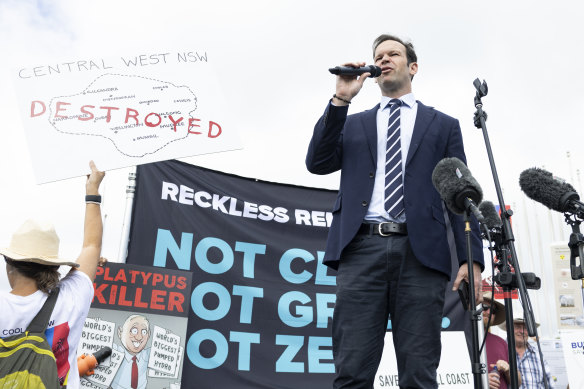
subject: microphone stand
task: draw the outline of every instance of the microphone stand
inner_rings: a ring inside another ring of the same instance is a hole
[[[584,257],[584,235],[580,231],[581,220],[578,220],[575,215],[564,213],[566,223],[570,225],[572,229],[572,231],[568,245],[571,253],[570,258],[571,277],[573,280],[584,279],[584,265],[583,261]],[[576,258],[579,258],[580,266],[576,265]]]
[[[489,388],[488,379],[488,371],[486,349],[486,343],[485,346],[480,353],[480,362],[481,374],[482,388],[487,389]],[[479,321],[475,322],[477,330],[477,345],[478,343],[478,339],[484,339],[486,335],[485,330],[483,323],[483,318],[482,314],[483,310],[482,305],[477,311]]]
[[[474,289],[474,270],[472,253],[470,217],[470,203],[466,208],[464,214],[465,233],[467,253],[467,266],[469,282],[469,309],[471,316],[472,351],[471,360],[472,371],[475,389],[479,389],[483,387],[481,381],[481,376],[486,373],[486,365],[481,363],[479,354],[478,327],[479,325],[483,326],[482,319],[482,308],[477,310],[475,301],[476,299]]]
[[[509,261],[510,254],[507,245],[503,244],[503,235],[498,233],[494,240],[494,249],[499,262],[496,266],[499,270],[499,274],[496,275],[493,281],[502,286],[504,293],[505,321],[506,325],[510,375],[511,381],[508,388],[518,389],[518,383],[517,364],[513,323],[512,298],[512,292],[513,288],[511,286],[515,284]]]
[[[529,336],[537,336],[537,332],[531,304],[524,279],[521,273],[518,259],[514,244],[514,238],[510,221],[513,212],[506,209],[501,188],[487,131],[486,124],[487,114],[483,111],[481,98],[487,95],[488,89],[486,82],[481,82],[478,78],[472,83],[477,91],[474,99],[474,103],[477,110],[474,115],[474,123],[476,127],[482,130],[500,207],[502,223],[501,232],[502,236],[500,247],[502,254],[503,268],[504,272],[500,273],[497,282],[503,288],[505,299],[505,311],[508,347],[510,372],[511,381],[509,387],[513,389],[518,389],[517,362],[517,356],[515,345],[511,293],[514,287],[518,288],[523,306],[525,323]],[[508,258],[516,272],[511,274]],[[544,383],[547,389],[547,381],[544,369]]]

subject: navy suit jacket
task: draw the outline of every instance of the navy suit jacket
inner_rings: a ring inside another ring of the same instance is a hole
[[[328,174],[341,169],[340,191],[333,209],[333,220],[329,231],[323,263],[337,269],[343,250],[354,237],[363,221],[372,196],[377,162],[377,131],[376,116],[379,105],[370,110],[347,116],[348,106],[338,107],[330,103],[316,124],[306,158],[306,164],[309,171],[315,174]],[[432,172],[438,162],[445,157],[456,157],[466,163],[460,126],[457,120],[419,102],[418,109],[404,174],[404,198],[407,228],[411,246],[415,255],[422,264],[451,276],[451,253],[447,237],[447,222],[444,216],[443,202],[431,181]],[[447,211],[454,236],[459,264],[465,263],[467,259],[463,217]],[[477,221],[473,219],[472,228],[472,252],[474,261],[483,264],[482,244]]]

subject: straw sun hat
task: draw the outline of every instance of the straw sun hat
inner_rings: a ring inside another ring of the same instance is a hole
[[[505,314],[504,305],[497,301],[492,298],[492,291],[488,291],[483,293],[483,300],[491,304],[492,309],[494,308],[495,312],[491,319],[491,326],[499,325],[505,322]]]
[[[1,254],[15,261],[22,262],[32,262],[45,265],[66,265],[78,268],[79,264],[69,260],[58,257],[59,245],[59,239],[53,225],[49,223],[45,223],[33,220],[27,220],[13,235],[9,247],[0,249]]]
[[[513,323],[516,324],[525,324],[523,309],[521,304],[516,300],[514,300],[512,304],[513,314]],[[500,328],[506,331],[506,326],[503,324],[499,326]],[[536,327],[540,327],[540,323],[536,321],[535,322]]]

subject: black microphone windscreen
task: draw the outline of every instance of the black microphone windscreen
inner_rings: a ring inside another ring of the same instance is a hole
[[[347,66],[337,66],[329,69],[329,73],[336,75],[360,75],[367,72],[371,74],[370,78],[371,77],[375,78],[381,75],[382,69],[375,65],[368,65],[363,67],[355,68]]]
[[[382,71],[381,67],[374,65],[369,65],[370,69],[371,77],[375,78],[380,76],[382,72]]]
[[[106,346],[98,350],[93,354],[96,359],[97,362],[100,363],[102,362],[113,353],[111,348]]]
[[[443,158],[436,166],[432,174],[432,182],[449,209],[453,212],[462,215],[465,211],[464,199],[468,197],[472,199],[476,205],[482,201],[482,190],[464,163],[459,158]]]
[[[568,199],[575,198],[579,198],[573,186],[568,183],[555,179],[551,172],[537,168],[531,168],[522,172],[520,175],[519,183],[522,190],[528,197],[542,204],[551,209],[561,212],[567,211]]]
[[[489,201],[484,201],[479,205],[479,209],[483,215],[485,220],[484,224],[490,229],[495,228],[500,228],[502,225],[502,220],[497,212],[493,203]]]

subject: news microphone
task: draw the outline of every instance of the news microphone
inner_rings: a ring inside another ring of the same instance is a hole
[[[484,201],[479,204],[479,209],[484,217],[484,221],[483,226],[487,228],[488,234],[486,232],[482,234],[484,239],[493,241],[496,247],[502,243],[502,221],[497,212],[493,203],[489,201]]]
[[[464,163],[459,158],[443,158],[436,166],[432,174],[432,181],[434,186],[450,210],[454,213],[459,214],[463,214],[467,209],[471,210],[479,222],[484,223],[484,218],[477,206],[482,200],[483,193],[480,186]]]
[[[333,68],[329,68],[329,73],[336,75],[348,75],[355,76],[360,75],[367,72],[371,74],[370,77],[377,77],[381,75],[382,71],[380,67],[373,65],[366,66],[357,68],[345,66],[337,66]]]
[[[558,177],[554,177],[551,173],[545,170],[537,168],[531,168],[523,171],[520,175],[519,183],[522,190],[529,198],[540,203],[553,210],[564,213],[572,213],[584,219],[584,203],[579,201],[580,198],[573,186]]]
[[[481,202],[479,206],[479,210],[480,210],[484,217],[484,223],[488,229],[492,230],[495,229],[500,229],[502,226],[502,221],[498,213],[495,208],[494,204],[490,201],[484,200],[486,201]]]

